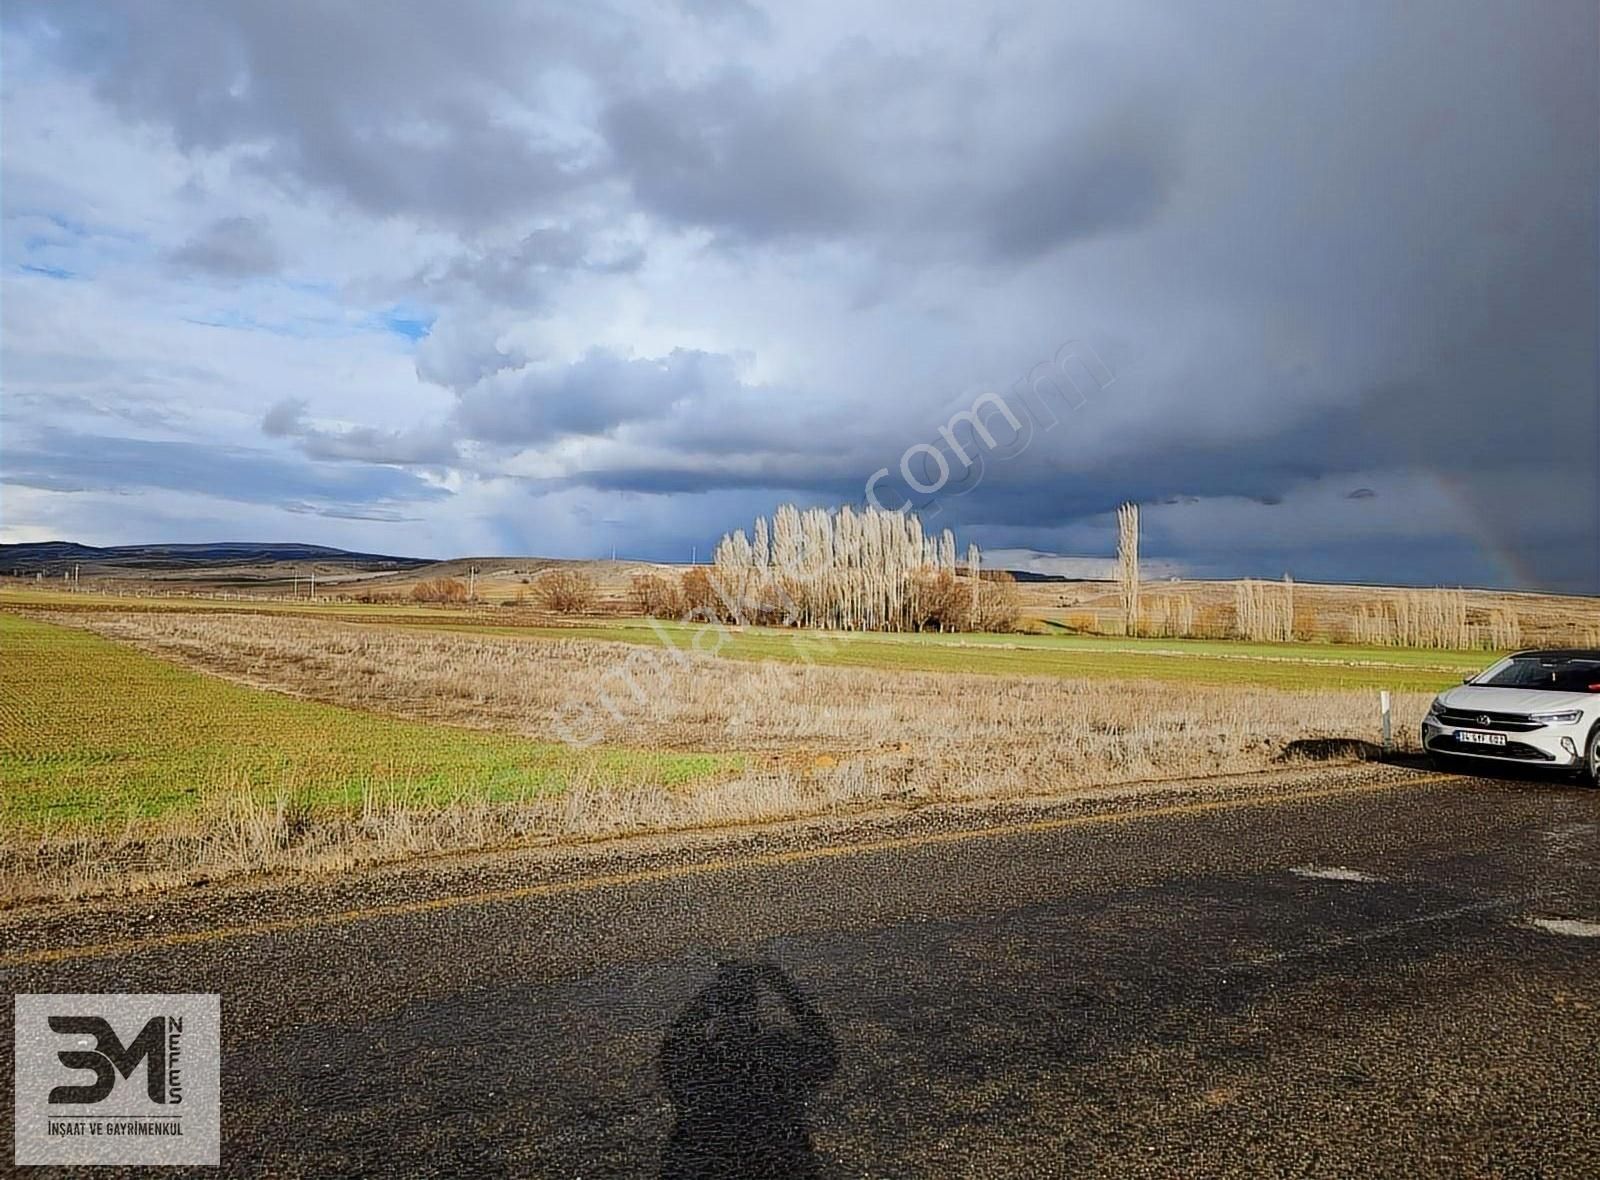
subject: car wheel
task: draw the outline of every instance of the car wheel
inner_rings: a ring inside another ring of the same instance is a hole
[[[1591,786],[1600,788],[1600,723],[1590,733],[1587,747],[1586,760],[1587,777]]]

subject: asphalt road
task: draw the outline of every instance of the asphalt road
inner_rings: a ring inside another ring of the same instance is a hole
[[[0,978],[15,991],[219,991],[224,998],[224,1172],[233,1174],[1047,1176],[1100,1172],[1121,1175],[1600,1175],[1600,824],[1600,793],[1535,782],[1422,781],[1398,785],[1339,785],[1308,798],[1249,797],[1217,806],[1156,801],[1141,815],[1047,814],[994,831],[913,830],[856,851],[773,849],[538,888],[495,887],[474,901],[453,891],[397,903],[374,885],[374,912],[211,913],[200,923],[128,913],[120,949],[70,950],[70,924],[40,941],[15,928],[0,949]]]

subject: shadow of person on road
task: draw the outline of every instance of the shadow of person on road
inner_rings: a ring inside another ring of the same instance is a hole
[[[805,1104],[837,1070],[837,1050],[826,1022],[783,972],[770,961],[721,963],[714,978],[681,1011],[661,1047],[660,1071],[674,1108],[675,1123],[661,1162],[663,1180],[745,1177],[816,1177],[819,1173],[806,1116]],[[784,1019],[763,1018],[762,995],[770,995]]]

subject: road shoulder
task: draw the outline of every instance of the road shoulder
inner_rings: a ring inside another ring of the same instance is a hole
[[[1048,798],[938,804],[814,818],[779,824],[643,836],[581,844],[546,844],[410,861],[315,878],[281,878],[192,887],[160,894],[21,908],[0,915],[0,966],[119,954],[156,945],[176,945],[318,926],[379,920],[387,916],[718,872],[737,867],[866,854],[902,847],[983,839],[1024,832],[1278,804],[1439,784],[1443,778],[1393,764],[1303,767],[1217,778],[1121,785]]]

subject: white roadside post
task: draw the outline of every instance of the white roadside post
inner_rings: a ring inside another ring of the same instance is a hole
[[[1384,689],[1380,694],[1382,749],[1386,756],[1391,753],[1392,745],[1391,700],[1390,692]]]

